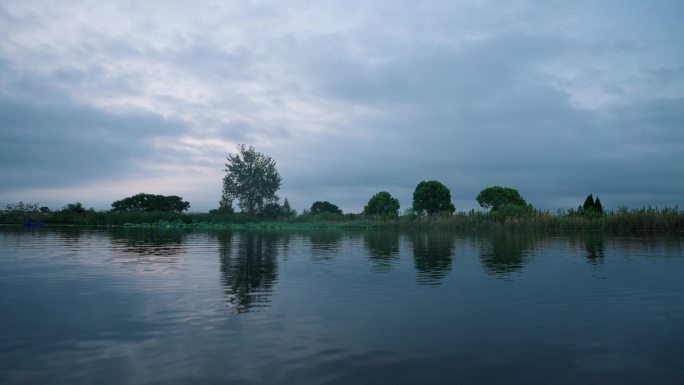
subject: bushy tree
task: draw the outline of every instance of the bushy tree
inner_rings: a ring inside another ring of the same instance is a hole
[[[85,212],[87,210],[83,207],[81,202],[76,202],[74,203],[69,203],[61,209],[63,210],[61,211],[77,214],[81,214]]]
[[[327,201],[317,201],[312,204],[310,209],[310,213],[313,214],[329,213],[336,214],[342,214],[342,210],[337,206]]]
[[[593,194],[591,194],[587,196],[583,205],[582,206],[583,209],[588,211],[589,210],[593,210],[595,206],[595,203],[593,198]]]
[[[131,212],[135,211],[158,212],[180,212],[188,210],[190,206],[189,202],[182,200],[182,197],[171,195],[173,196],[168,196],[141,193],[116,201],[111,204],[113,212]]]
[[[413,208],[416,213],[421,214],[428,214],[447,213],[451,214],[456,210],[451,200],[450,190],[440,182],[435,180],[431,181],[423,181],[418,184],[413,194]]]
[[[508,205],[517,206],[527,206],[527,204],[518,191],[512,188],[497,186],[493,186],[481,190],[476,199],[480,206],[486,209],[490,209],[493,211],[497,211]]]
[[[251,214],[260,214],[263,210],[265,205],[278,202],[277,191],[280,187],[282,179],[276,168],[276,162],[270,157],[258,152],[252,146],[246,147],[243,143],[237,146],[238,153],[228,155],[226,166],[226,174],[223,180],[223,192],[220,207],[232,207],[232,202],[236,199],[241,210]]]
[[[383,191],[376,194],[368,200],[368,204],[364,208],[364,214],[369,215],[380,215],[397,216],[400,206],[398,199],[392,197],[390,193],[385,191]]]
[[[259,215],[263,218],[272,219],[276,219],[282,216],[282,207],[276,202],[272,202],[264,205]]]

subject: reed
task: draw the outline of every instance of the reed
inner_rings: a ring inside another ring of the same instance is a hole
[[[121,213],[88,210],[81,213],[62,211],[47,213],[32,214],[30,220],[44,222],[49,225],[93,226],[104,227],[149,227],[226,228],[292,228],[296,229],[319,228],[372,228],[427,229],[436,228],[463,231],[473,231],[497,229],[563,232],[568,231],[597,231],[619,233],[631,232],[684,233],[684,213],[677,208],[662,208],[644,207],[637,209],[622,208],[599,215],[583,215],[572,210],[553,212],[535,210],[522,210],[518,212],[496,213],[476,211],[460,212],[450,215],[418,216],[410,212],[397,216],[367,216],[360,214],[321,214],[315,215],[308,213],[293,217],[267,220],[246,213],[197,213],[131,212]],[[20,223],[16,214],[0,212],[0,223]]]

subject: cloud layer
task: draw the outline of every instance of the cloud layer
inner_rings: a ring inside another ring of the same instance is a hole
[[[34,200],[55,206],[78,200],[97,208],[107,208],[111,201],[139,192],[183,195],[197,211],[217,206],[224,161],[237,143],[247,143],[277,159],[284,181],[281,193],[300,211],[316,200],[330,200],[348,211],[359,211],[375,191],[386,190],[399,197],[403,207],[410,206],[412,189],[420,180],[439,179],[450,187],[458,210],[474,208],[478,190],[495,184],[515,187],[534,205],[551,209],[577,206],[589,192],[599,195],[606,206],[682,205],[684,186],[684,44],[679,18],[684,6],[678,1],[631,2],[623,1],[531,2],[460,1],[390,2],[241,2],[237,3],[135,2],[60,4],[47,1],[9,1],[0,6],[0,114],[0,201]]]

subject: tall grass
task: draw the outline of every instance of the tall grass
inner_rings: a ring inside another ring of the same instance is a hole
[[[571,211],[560,211],[556,213],[536,210],[525,210],[518,212],[495,213],[477,211],[461,212],[451,215],[418,216],[410,214],[391,217],[375,216],[366,216],[359,214],[303,214],[295,217],[267,220],[246,213],[183,213],[139,212],[119,213],[89,210],[81,213],[62,211],[47,213],[32,213],[29,219],[33,221],[42,221],[50,225],[101,226],[105,227],[134,226],[198,227],[215,228],[227,227],[240,228],[372,228],[421,229],[438,228],[463,231],[473,231],[497,229],[518,230],[555,231],[653,232],[684,233],[684,213],[676,208],[660,208],[645,207],[638,209],[631,209],[622,208],[599,215],[580,215]],[[0,211],[0,223],[17,223],[18,215]]]
[[[501,215],[500,213],[470,212],[462,212],[449,216],[440,216],[424,218],[399,218],[388,223],[400,227],[451,227],[463,230],[484,230],[500,228],[516,230],[557,231],[587,231],[622,232],[657,232],[684,233],[684,213],[675,208],[667,208],[661,209],[649,207],[629,210],[624,208],[607,212],[602,215],[570,215],[564,212],[552,214],[547,211],[540,211],[534,210],[528,213],[520,215]]]

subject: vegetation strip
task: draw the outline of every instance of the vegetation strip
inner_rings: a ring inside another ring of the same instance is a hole
[[[276,194],[282,181],[274,160],[250,147],[238,145],[236,154],[230,154],[227,160],[222,195],[218,208],[205,213],[186,213],[190,206],[182,197],[141,193],[113,202],[109,211],[86,210],[80,202],[69,203],[60,210],[53,211],[36,203],[22,203],[8,204],[0,213],[0,224],[19,224],[29,227],[39,227],[45,224],[116,227],[217,229],[313,229],[328,228],[351,229],[392,228],[418,229],[435,227],[462,230],[486,230],[498,228],[545,231],[667,232],[684,233],[684,213],[677,208],[653,208],[605,210],[598,196],[588,195],[583,204],[574,209],[560,210],[554,214],[534,208],[514,188],[498,186],[485,187],[475,199],[485,211],[457,212],[452,202],[450,190],[438,180],[420,181],[414,190],[412,206],[400,213],[400,202],[387,191],[381,191],[372,196],[361,214],[344,214],[338,206],[327,201],[316,201],[300,214],[291,208],[287,198],[280,204],[280,198]],[[240,212],[235,212],[233,202],[237,202]]]

